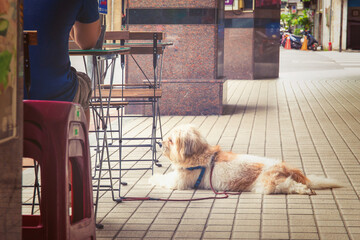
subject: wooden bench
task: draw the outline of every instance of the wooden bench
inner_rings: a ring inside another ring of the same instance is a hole
[[[120,101],[110,101],[109,104],[112,106],[125,106],[129,104],[128,102]],[[108,102],[93,101],[92,103],[91,101],[91,105],[96,106],[102,106],[100,105],[106,106],[108,103]]]
[[[162,94],[162,90],[160,89],[141,88],[127,89],[122,89],[114,88],[112,89],[111,90],[111,99],[116,98],[161,98]],[[101,89],[101,94],[102,98],[109,98],[110,90],[111,89]],[[98,97],[99,90],[96,90],[96,93],[94,94],[93,95]]]
[[[105,33],[105,40],[114,40],[112,41],[121,40],[154,40],[154,36],[155,36],[157,40],[163,40],[164,38],[164,33],[162,32],[141,31],[108,31],[106,32]]]
[[[111,48],[112,47],[126,46],[131,48],[130,54],[137,54],[135,55],[144,54],[154,54],[154,48],[156,48],[156,54],[162,54],[164,46],[172,45],[172,43],[165,43],[157,42],[164,39],[164,32],[138,31],[107,31],[105,34],[105,40],[109,41],[113,41],[113,43],[104,43],[104,46]],[[146,42],[148,43],[140,42],[128,42],[128,41],[136,40],[144,41],[148,40],[152,40],[154,42]],[[156,40],[156,46],[153,45]],[[117,43],[116,41],[121,41]]]

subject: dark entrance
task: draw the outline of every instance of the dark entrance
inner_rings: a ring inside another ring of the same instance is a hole
[[[347,49],[349,49],[360,50],[360,0],[349,0],[348,5],[348,20],[347,41]]]

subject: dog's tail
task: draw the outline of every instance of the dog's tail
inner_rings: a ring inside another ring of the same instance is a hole
[[[310,188],[315,190],[320,189],[337,188],[342,187],[344,186],[337,181],[337,180],[320,176],[312,175],[308,175],[307,177],[310,181],[310,183],[308,184]]]

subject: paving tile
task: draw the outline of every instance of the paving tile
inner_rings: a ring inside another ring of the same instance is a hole
[[[97,238],[109,238],[114,236],[119,232],[117,231],[111,231],[97,230],[96,233]]]
[[[202,232],[204,230],[205,226],[206,225],[200,225],[190,224],[192,225],[186,224],[180,224],[177,229],[178,232],[184,231],[197,232]]]
[[[202,234],[202,232],[198,232],[184,231],[177,231],[175,234],[174,239],[187,239],[185,240],[190,239],[200,239]]]
[[[298,203],[294,204],[289,204],[287,205],[289,209],[310,209],[312,208],[311,204],[305,204]]]
[[[202,225],[200,224],[205,224],[207,220],[208,219],[202,218],[204,219],[183,219],[181,220],[181,224],[188,224],[193,225],[198,224]]]
[[[287,225],[288,223],[288,221],[283,219],[263,219],[262,221],[262,225],[272,225],[270,226],[277,225]]]
[[[288,216],[285,214],[262,214],[262,219],[267,219],[265,220],[271,219],[275,219],[275,220],[279,219],[284,220],[288,219]]]
[[[178,212],[182,213],[185,212],[186,208],[176,208],[169,207],[165,208],[162,208],[161,211],[163,213],[180,213]]]
[[[358,227],[348,227],[348,231],[353,234],[360,234],[360,228]]]
[[[262,226],[261,230],[263,231],[261,232],[283,232],[281,233],[286,232],[286,234],[289,230],[288,226],[286,225],[282,225],[278,226],[274,225],[264,225],[266,226]]]
[[[314,223],[314,217],[311,215],[303,215],[297,214],[299,215],[289,215],[289,217],[290,223],[294,223],[302,221],[306,222],[306,221]]]
[[[314,209],[314,213],[316,214],[331,215],[335,214],[339,214],[339,211],[334,209]]]
[[[332,240],[349,240],[349,236],[346,234],[339,234],[327,233],[323,233],[325,234],[320,233],[320,237],[321,239]]]
[[[117,213],[111,212],[107,214],[106,217],[107,218],[128,218],[133,214],[130,212],[125,212]],[[100,215],[99,213],[98,217]]]
[[[356,220],[358,221],[346,221],[346,225],[350,227],[360,227],[360,220]]]
[[[172,237],[173,233],[173,231],[148,231],[146,235],[145,234],[145,238],[166,238],[168,239]]]
[[[238,211],[242,211],[242,209],[259,209],[261,208],[261,204],[259,203],[240,203],[238,206]]]
[[[233,231],[240,232],[259,232],[260,230],[260,224],[256,225],[239,225],[235,224],[233,227]]]
[[[262,233],[261,234],[261,239],[289,239],[289,234],[287,233],[276,233],[264,232]]]
[[[231,232],[205,232],[203,238],[204,239],[229,239],[231,235]]]
[[[360,215],[360,209],[343,209],[339,210],[345,215],[345,214],[354,215]]]
[[[182,220],[180,219],[168,219],[170,218],[162,219],[156,218],[153,223],[156,224],[177,224]]]
[[[211,211],[210,207],[205,207],[207,208],[187,208],[186,210],[186,214],[207,214]]]
[[[316,214],[314,215],[317,221],[318,220],[341,220],[341,216],[338,214],[324,215],[326,214]],[[353,216],[358,217],[355,215],[346,215],[349,216]]]
[[[144,236],[145,235],[145,231],[140,231],[136,230],[138,231],[122,231],[115,237],[122,238],[136,237],[140,238]]]
[[[143,230],[144,231],[148,229],[150,225],[151,224],[125,224],[122,229],[122,231],[139,231]],[[107,225],[106,228],[108,228]]]
[[[149,229],[149,231],[174,231],[177,227],[177,225],[171,225],[157,224],[153,224]]]
[[[211,202],[191,202],[188,207],[191,208],[209,208],[214,204]],[[185,204],[184,207],[186,206]]]
[[[230,214],[235,213],[235,210],[237,209],[233,208],[213,208],[211,211],[212,214],[220,213],[221,214]]]
[[[154,219],[158,214],[157,212],[136,212],[130,217],[134,219],[139,218],[141,219],[146,218]],[[163,216],[160,212],[159,216]]]
[[[261,208],[257,208],[259,209],[237,209],[237,214],[241,214],[252,213],[259,213],[261,212]]]
[[[232,225],[234,220],[230,219],[209,219],[207,223],[207,225]]]
[[[173,213],[169,212],[160,212],[157,216],[157,218],[163,218],[167,219],[170,218],[170,219],[175,218],[180,218],[184,215],[183,214],[182,212],[177,212]]]
[[[240,220],[236,219],[234,224],[237,226],[237,225],[248,226],[256,225],[260,225],[260,220]]]
[[[292,215],[297,214],[302,215],[304,214],[313,215],[313,210],[309,208],[307,209],[288,209],[288,213]]]
[[[316,233],[317,231],[317,230],[316,226],[304,226],[290,225],[290,229],[291,233],[305,233],[303,232],[312,233]]]
[[[207,226],[205,230],[207,232],[228,232],[232,230],[232,225],[209,225],[211,226]]]
[[[242,232],[233,232],[232,235],[232,239],[259,239],[260,235],[259,232],[246,232],[240,231]]]
[[[274,209],[268,208],[270,209],[263,209],[263,213],[268,214],[287,214],[287,209]]]
[[[202,218],[207,219],[209,215],[208,213],[195,213],[189,212],[191,213],[186,213],[181,217],[184,219],[192,218],[193,219],[197,219]]]
[[[243,195],[241,195],[239,199],[238,204],[240,206],[244,204],[261,204],[262,202],[262,200],[261,195],[252,197],[248,197],[250,196],[243,197]]]
[[[328,221],[320,220],[322,221],[317,221],[317,225],[320,227],[326,226],[329,227],[343,227],[344,225],[345,224],[341,221]]]
[[[356,233],[357,234],[351,233],[350,232],[351,239],[358,240],[356,239],[360,239],[360,234]]]
[[[283,209],[287,207],[288,206],[284,203],[264,203],[263,206],[264,209],[269,209],[267,208],[276,209]]]
[[[130,218],[127,223],[132,224],[151,224],[153,220],[154,219],[148,218]]]
[[[234,219],[235,215],[236,214],[228,214],[214,213],[210,213],[210,217],[208,218],[213,219]]]
[[[333,233],[346,234],[347,232],[346,233],[346,228],[344,227],[327,226],[326,227],[322,226],[321,226],[319,228],[319,232],[322,233]]]
[[[312,240],[319,239],[319,237],[317,233],[291,233],[291,235],[290,239],[298,239],[301,240],[299,239],[307,240],[305,239]]]
[[[160,211],[161,209],[161,207],[139,207],[136,211],[136,213],[156,213]]]
[[[261,219],[261,215],[259,214],[236,214],[236,219],[243,220],[259,220]]]

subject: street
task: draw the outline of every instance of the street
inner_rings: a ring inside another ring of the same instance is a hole
[[[360,52],[348,52],[326,51],[311,51],[289,50],[281,48],[280,51],[280,78],[286,78],[291,77],[297,79],[309,78],[310,79],[337,79],[335,80],[349,79],[360,80]]]

